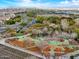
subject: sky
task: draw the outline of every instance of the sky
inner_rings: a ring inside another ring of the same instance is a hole
[[[15,7],[31,7],[44,8],[78,8],[79,6],[79,0],[0,0],[0,8],[5,8],[12,7],[10,8]]]

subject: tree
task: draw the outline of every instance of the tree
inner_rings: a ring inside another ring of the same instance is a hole
[[[15,36],[16,34],[16,30],[15,29],[7,28],[6,31],[8,33],[12,36]]]
[[[71,26],[75,24],[75,23],[74,19],[70,18],[68,20],[69,25]]]
[[[77,34],[78,37],[77,37],[79,40],[79,28],[75,28],[74,30],[75,34],[76,32]]]
[[[21,20],[21,16],[17,16],[13,18],[9,18],[11,19],[5,21],[5,24],[11,25],[17,23],[15,22],[20,22]]]
[[[43,21],[44,19],[45,21],[45,17],[41,16],[37,16],[36,19],[37,24],[38,23],[42,23]]]
[[[28,11],[30,12],[27,12],[27,16],[32,17],[36,17],[36,12],[32,11]]]
[[[5,23],[5,24],[10,25],[17,23],[12,19],[8,19],[10,20],[6,20]]]
[[[13,18],[15,22],[20,22],[21,20],[21,16],[17,16]]]
[[[23,27],[19,27],[21,28],[16,32],[18,33],[28,24],[26,22],[22,22],[19,24]]]
[[[29,19],[28,17],[28,22],[32,21],[32,20],[31,16]]]
[[[52,17],[48,17],[48,20],[53,23],[58,24],[60,23],[60,18],[56,16],[50,16]]]
[[[27,25],[27,23],[25,22],[21,22],[20,25],[23,26],[23,27]]]

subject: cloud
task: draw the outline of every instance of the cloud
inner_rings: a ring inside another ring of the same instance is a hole
[[[67,0],[63,1],[61,1],[60,4],[68,4],[70,2]]]
[[[41,0],[20,0],[17,4],[16,2],[17,6],[19,6],[23,7],[21,6],[26,7],[31,7],[44,8],[49,7],[50,3],[46,2],[48,3],[43,3],[39,2],[43,0]],[[36,1],[37,1],[37,2],[36,3]]]
[[[56,2],[55,2],[52,0],[47,1],[49,0],[4,0],[2,1],[6,2],[6,6],[8,6],[12,7],[10,6],[14,7],[12,6],[17,7],[31,7],[44,8],[52,8],[55,7],[53,8],[64,7],[75,7],[73,8],[78,7],[79,7],[79,0],[63,0]],[[13,3],[13,1],[14,1],[14,2]],[[4,5],[5,5],[5,4],[4,3]],[[1,6],[1,5],[0,4],[0,6]]]
[[[79,0],[63,0],[65,1],[61,1],[56,4],[53,4],[53,6],[57,7],[61,7],[66,8],[64,7],[71,8],[78,8],[79,6]]]
[[[75,7],[73,8],[78,7],[79,7],[79,0],[65,0],[57,2],[52,2],[54,1],[50,2],[41,2],[43,3],[39,2],[44,0],[35,0],[36,1],[37,1],[35,4],[34,0],[26,0],[21,0],[24,2],[20,3],[18,3],[22,6],[26,6],[33,7],[44,8],[48,7],[46,8],[59,7],[72,7],[70,8]]]
[[[66,0],[59,3],[62,4],[66,4],[67,6],[70,5],[79,5],[79,0],[72,0],[68,1],[70,0]]]
[[[23,2],[32,2],[32,0],[20,0]]]
[[[79,5],[79,0],[72,0],[72,3],[74,3],[74,5]]]

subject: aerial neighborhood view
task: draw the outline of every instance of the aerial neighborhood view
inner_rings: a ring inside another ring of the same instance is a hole
[[[0,59],[79,59],[79,0],[0,0]]]

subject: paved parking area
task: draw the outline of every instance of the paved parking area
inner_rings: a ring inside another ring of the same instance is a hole
[[[1,45],[0,46],[0,59],[24,59],[24,57],[15,53],[14,51],[14,53],[9,50],[7,50],[5,46]],[[11,50],[12,50],[12,49],[11,48]]]
[[[12,48],[5,46],[0,44],[0,59],[41,59],[39,58],[26,53],[22,52],[18,50],[16,50]]]

